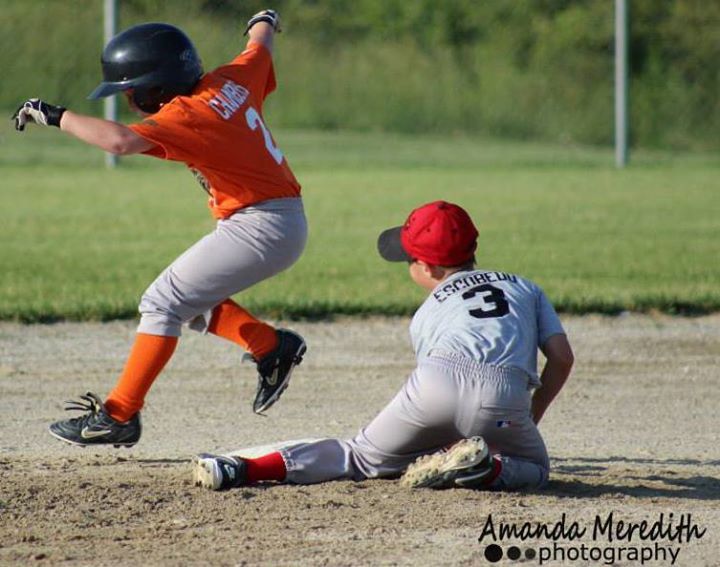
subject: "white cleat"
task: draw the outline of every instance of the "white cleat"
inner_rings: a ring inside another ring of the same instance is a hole
[[[225,490],[246,484],[246,473],[247,465],[242,459],[230,457],[219,456],[203,453],[193,458],[193,482],[195,486],[199,486],[213,490]]]

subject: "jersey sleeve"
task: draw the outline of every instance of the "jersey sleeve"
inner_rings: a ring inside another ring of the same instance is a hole
[[[186,162],[193,161],[197,156],[203,144],[202,139],[193,124],[193,118],[191,113],[181,105],[171,103],[163,108],[157,113],[140,123],[128,126],[138,135],[156,145],[144,153],[156,157],[169,160]]]
[[[241,53],[228,65],[221,69],[235,74],[239,83],[243,85],[262,101],[277,87],[271,52],[265,46],[258,42],[251,41],[245,50]]]
[[[558,334],[565,334],[565,331],[554,308],[541,288],[537,288],[538,292],[537,300],[538,338],[538,346],[544,345],[551,336]]]

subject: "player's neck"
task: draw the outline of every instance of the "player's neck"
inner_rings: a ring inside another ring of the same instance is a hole
[[[466,265],[450,267],[439,267],[440,270],[442,270],[442,274],[439,279],[438,284],[452,277],[461,272],[470,271],[474,269],[474,264],[466,264]]]
[[[436,266],[419,261],[410,267],[411,276],[416,283],[428,291],[434,290],[439,284],[455,275],[455,274],[473,269],[473,265],[469,264],[460,266],[448,267]]]

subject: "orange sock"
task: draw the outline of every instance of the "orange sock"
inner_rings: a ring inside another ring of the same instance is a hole
[[[287,473],[285,464],[280,452],[274,452],[258,458],[242,458],[247,464],[247,479],[248,483],[253,483],[258,481],[269,480],[284,481]]]
[[[138,333],[123,372],[116,386],[105,402],[106,408],[113,419],[123,422],[128,420],[143,407],[145,397],[154,381],[171,357],[177,345],[178,337],[158,336]]]
[[[258,360],[275,349],[278,341],[275,329],[271,326],[256,319],[247,311],[231,300],[227,299],[213,309],[212,319],[208,328],[209,332],[238,344],[246,350]]]

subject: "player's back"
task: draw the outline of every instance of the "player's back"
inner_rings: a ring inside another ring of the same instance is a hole
[[[300,187],[283,154],[277,146],[262,116],[263,99],[275,88],[275,77],[270,52],[261,44],[251,44],[248,48],[231,62],[204,75],[191,95],[177,97],[142,123],[130,126],[135,132],[157,145],[146,153],[166,159],[184,162],[196,173],[210,196],[210,206],[216,218],[224,218],[241,208],[266,200],[300,196]]]
[[[455,273],[437,286],[416,313],[409,328],[418,360],[428,356],[433,350],[456,353],[482,363],[520,368],[535,379],[537,370],[537,350],[551,335],[564,332],[555,311],[543,292],[535,283],[516,275],[498,271],[474,270]]]

